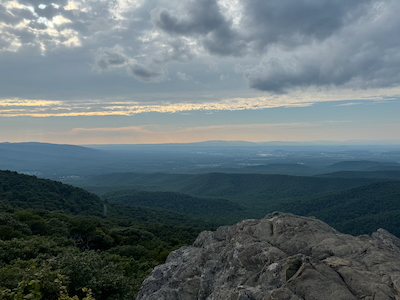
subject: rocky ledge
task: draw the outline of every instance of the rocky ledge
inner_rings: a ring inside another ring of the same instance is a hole
[[[302,299],[347,300],[355,299],[372,300],[400,299],[400,240],[381,228],[371,235],[353,236],[340,233],[323,222],[314,218],[297,216],[285,213],[273,213],[260,220],[245,220],[235,225],[221,227],[214,232],[206,231],[201,233],[192,246],[183,247],[171,253],[165,264],[158,266],[143,283],[136,300],[220,300],[224,299],[235,300],[298,300]]]

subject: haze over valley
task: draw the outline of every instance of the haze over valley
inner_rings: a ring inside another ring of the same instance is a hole
[[[0,143],[0,161],[2,168],[56,180],[75,179],[84,178],[85,176],[118,172],[141,172],[149,173],[156,172],[179,173],[208,173],[212,172],[235,173],[248,173],[302,175],[312,175],[342,171],[363,171],[400,170],[400,147],[396,144],[389,145],[381,144],[371,145],[367,144],[355,145],[350,143],[344,144],[327,142],[323,144],[313,143],[285,143],[279,142],[261,143],[212,141],[200,143],[147,145],[95,145],[81,146],[38,143]]]

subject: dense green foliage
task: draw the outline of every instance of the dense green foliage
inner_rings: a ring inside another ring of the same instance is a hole
[[[57,212],[41,211],[16,210],[12,212],[2,212],[0,215],[4,225],[11,229],[14,236],[9,234],[1,236],[0,245],[0,287],[12,289],[23,279],[24,271],[32,266],[48,265],[52,271],[66,276],[68,290],[82,297],[80,290],[84,287],[92,288],[96,299],[132,299],[140,284],[151,268],[164,261],[169,252],[177,247],[193,242],[200,230],[196,229],[158,224],[138,224],[130,222],[123,224],[114,220],[92,216],[68,215]],[[45,288],[42,293],[46,294],[47,299],[55,299],[54,291]],[[49,282],[54,280],[53,276]]]
[[[201,220],[195,220],[177,213],[160,210],[152,210],[105,203],[96,196],[78,188],[47,180],[39,179],[35,177],[5,171],[0,173],[1,177],[0,210],[0,291],[5,299],[15,296],[22,291],[16,287],[24,283],[30,283],[41,288],[37,291],[28,289],[33,285],[26,286],[22,292],[27,297],[38,297],[39,293],[45,299],[58,299],[63,295],[64,299],[69,299],[55,282],[59,276],[63,276],[63,283],[70,294],[83,298],[85,294],[81,288],[92,289],[95,299],[133,299],[142,281],[154,266],[163,262],[171,250],[191,243],[201,230],[206,228]],[[47,204],[53,198],[56,204],[45,209]],[[195,225],[191,227],[181,225],[188,223]]]
[[[60,210],[71,213],[82,213],[94,215],[101,215],[103,211],[103,206],[96,196],[81,189],[66,185],[55,181],[43,179],[39,179],[34,176],[30,176],[8,171],[0,171],[0,200],[5,203],[27,209],[30,208],[53,210]]]
[[[262,200],[262,201],[292,197],[297,197],[337,190],[343,190],[364,184],[369,179],[344,180],[340,178],[330,179],[300,176],[278,175],[250,174],[234,174],[213,173],[199,175],[188,182],[180,191],[198,196],[217,197],[223,197],[240,201],[244,199],[253,201]]]
[[[387,171],[345,172],[340,172],[310,177],[300,176],[249,174],[233,174],[215,173],[196,175],[162,174],[145,174],[131,173],[96,176],[87,179],[85,184],[90,184],[93,191],[101,187],[100,195],[110,195],[112,200],[119,201],[141,202],[141,200],[129,196],[129,192],[124,191],[105,193],[107,191],[126,190],[128,186],[144,190],[167,190],[190,194],[194,197],[221,197],[238,204],[244,209],[241,213],[242,218],[260,218],[273,211],[281,211],[290,212],[301,215],[314,215],[343,232],[355,234],[370,233],[378,228],[382,227],[399,236],[398,215],[400,207],[399,181],[386,182],[389,180],[400,179],[398,170],[388,170]],[[146,193],[146,202],[152,202],[154,206],[165,207],[166,203],[157,200],[160,194],[156,193]],[[240,220],[228,210],[219,210],[219,218],[225,220]],[[356,166],[371,166],[370,162],[356,162]]]
[[[80,188],[47,179],[40,179],[34,176],[30,176],[8,171],[0,171],[0,197],[1,203],[24,209],[32,208],[76,214],[103,216],[115,217],[119,219],[141,222],[153,222],[177,225],[183,225],[192,227],[205,226],[209,226],[201,221],[179,213],[160,209],[147,209],[140,207],[129,207],[122,205],[103,202],[99,197]]]
[[[219,197],[227,199],[234,197],[238,199],[249,196],[262,198],[266,196],[276,198],[294,197],[319,193],[323,192],[343,190],[351,188],[376,181],[378,179],[362,178],[354,178],[350,179],[338,178],[328,178],[282,175],[258,174],[240,174],[212,173],[191,175],[187,174],[174,174],[158,173],[154,174],[134,173],[118,173],[114,174],[102,175],[88,177],[86,180],[72,182],[74,185],[78,185],[97,194],[101,195],[109,191],[133,189],[151,191],[171,191],[189,194],[194,196],[209,197]]]
[[[46,299],[69,300],[95,300],[91,289],[83,288],[80,290],[85,294],[83,298],[78,297],[77,295],[70,297],[67,288],[64,284],[65,276],[61,275],[58,271],[53,271],[48,264],[40,267],[33,266],[22,271],[23,279],[18,283],[17,287],[12,289],[4,288],[0,289],[0,299],[7,300],[21,300],[26,299],[35,300]]]
[[[234,202],[225,199],[217,198],[204,198],[196,197],[185,194],[173,192],[153,192],[133,190],[124,190],[120,191],[110,192],[103,195],[104,198],[111,202],[116,202],[139,207],[160,208],[188,215],[190,216],[201,217],[210,222],[215,222],[221,225],[240,219],[243,215],[244,208]]]
[[[400,181],[390,181],[386,182],[379,182],[370,184],[340,192],[335,192],[315,197],[304,197],[300,199],[286,201],[278,204],[275,208],[278,210],[291,212],[302,215],[312,215],[330,224],[340,231],[357,235],[358,234],[371,233],[379,228],[383,228],[400,237]]]
[[[227,209],[219,210],[219,219],[226,220],[232,220],[229,224],[244,218],[260,218],[272,211],[276,210],[278,204],[287,199],[294,199],[319,195],[332,192],[342,191],[384,179],[364,178],[331,178],[259,174],[237,174],[215,173],[195,175],[163,174],[147,174],[127,173],[125,174],[115,174],[96,176],[87,179],[84,183],[91,185],[89,189],[93,192],[96,192],[103,197],[110,195],[117,195],[115,201],[125,201],[123,197],[117,196],[125,193],[114,191],[133,188],[140,190],[148,190],[173,191],[181,193],[186,193],[194,197],[209,198],[223,198],[238,204],[245,209],[238,215]],[[148,201],[152,194],[156,198],[156,194],[148,193]],[[115,193],[104,193],[107,189]],[[97,188],[101,187],[101,193]],[[164,208],[165,203],[161,204]]]

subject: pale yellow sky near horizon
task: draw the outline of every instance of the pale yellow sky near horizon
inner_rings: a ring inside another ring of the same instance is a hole
[[[145,127],[135,126],[116,128],[75,128],[67,132],[45,132],[25,132],[25,138],[7,137],[2,133],[2,142],[42,142],[60,144],[86,145],[91,144],[151,144],[174,143],[188,143],[215,140],[261,142],[280,141],[291,141],[295,142],[302,141],[337,141],[360,140],[396,140],[393,131],[400,132],[400,124],[393,124],[376,127],[371,123],[371,127],[357,126],[348,122],[335,122],[331,122],[264,124],[229,125],[205,126],[166,130],[155,129],[151,126]]]

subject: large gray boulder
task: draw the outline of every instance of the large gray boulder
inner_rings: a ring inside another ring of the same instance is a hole
[[[192,246],[183,247],[171,253],[164,264],[156,267],[143,283],[138,295],[137,300],[277,300],[349,300],[353,299],[378,300],[400,299],[400,240],[381,228],[371,235],[353,236],[340,233],[323,222],[314,218],[297,216],[285,213],[273,213],[260,220],[245,220],[235,225],[221,227],[214,232],[206,231],[200,234]]]

